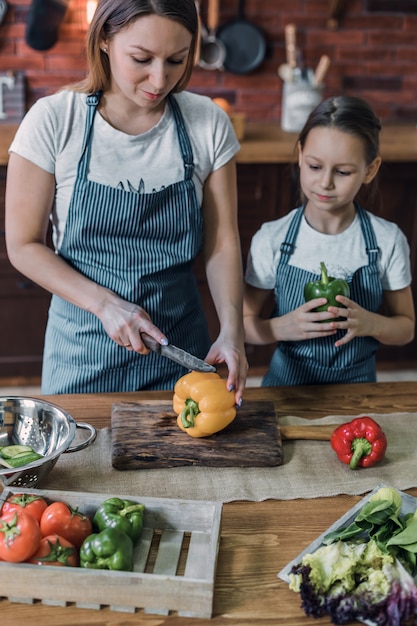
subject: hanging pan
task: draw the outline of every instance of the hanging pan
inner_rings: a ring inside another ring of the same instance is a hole
[[[2,24],[8,8],[8,4],[7,4],[6,0],[0,0],[0,25]]]
[[[247,74],[255,70],[264,60],[266,53],[266,41],[261,29],[251,22],[246,19],[244,13],[244,0],[239,0],[237,18],[226,24],[217,31],[217,39],[223,43],[226,49],[226,55],[224,63],[224,69],[235,74]]]

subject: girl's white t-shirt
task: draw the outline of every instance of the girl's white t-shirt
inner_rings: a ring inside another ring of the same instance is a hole
[[[368,257],[358,214],[346,230],[335,235],[323,234],[311,227],[303,216],[297,236],[294,251],[289,260],[290,265],[320,275],[320,262],[325,262],[329,275],[349,280],[356,270],[368,264]],[[410,249],[405,235],[395,223],[367,212],[374,230],[378,247],[378,267],[383,289],[389,291],[402,289],[410,285],[412,280],[410,264]],[[245,279],[248,284],[261,289],[270,290],[275,289],[277,268],[280,257],[280,248],[296,209],[283,217],[263,224],[252,239],[246,270]]]

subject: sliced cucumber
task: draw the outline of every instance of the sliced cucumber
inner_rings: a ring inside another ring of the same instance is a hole
[[[13,466],[0,456],[0,467],[10,468],[14,467]]]
[[[23,466],[31,463],[43,457],[41,455],[33,451],[32,452],[19,454],[14,456],[7,459],[7,463],[14,468]]]
[[[35,452],[30,446],[24,445],[12,445],[8,446],[2,447],[0,452],[2,457],[6,459],[12,458],[20,454],[24,453],[26,454]]]

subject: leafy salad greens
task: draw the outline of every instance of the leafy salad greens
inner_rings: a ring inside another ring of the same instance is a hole
[[[401,515],[402,498],[399,492],[389,487],[382,487],[374,493],[349,525],[325,535],[321,547],[313,553],[304,555],[300,563],[293,566],[289,575],[290,589],[300,593],[303,609],[308,616],[317,617],[329,615],[333,624],[341,625],[357,620],[370,622],[376,626],[417,626],[417,586],[413,578],[417,573],[417,512]]]

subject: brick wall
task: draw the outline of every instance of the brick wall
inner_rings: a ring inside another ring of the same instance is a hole
[[[344,8],[337,30],[328,27],[329,10],[335,3],[328,0],[245,0],[245,16],[263,30],[268,44],[266,58],[260,67],[249,75],[237,75],[227,72],[196,69],[190,85],[191,89],[213,96],[226,96],[237,111],[243,111],[252,120],[280,120],[282,83],[277,74],[277,67],[285,61],[284,26],[293,21],[297,26],[298,36],[297,41],[304,54],[307,66],[314,68],[322,54],[328,54],[333,61],[327,76],[325,96],[346,93],[367,98],[384,121],[417,121],[417,2],[413,0],[351,0],[341,3]],[[81,78],[84,71],[83,45],[86,29],[85,0],[71,0],[61,29],[58,43],[46,52],[35,51],[25,43],[25,26],[31,0],[8,0],[8,11],[0,29],[0,71],[23,71],[26,77],[28,107],[41,96],[51,93],[63,85]],[[238,0],[222,0],[219,24],[223,25],[236,17]],[[202,19],[206,22],[206,0],[201,0]]]

